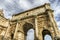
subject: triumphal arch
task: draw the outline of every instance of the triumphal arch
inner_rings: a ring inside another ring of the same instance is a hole
[[[49,35],[51,36],[52,40],[60,40],[60,33],[57,27],[57,25],[54,19],[53,12],[54,12],[51,8],[49,3],[45,3],[44,5],[36,7],[26,11],[22,12],[18,14],[13,15],[12,17],[13,18],[9,20],[9,19],[4,18],[3,14],[2,10],[3,11],[2,9],[0,12],[0,40],[26,40],[27,32],[29,29],[34,29],[34,40],[44,40],[44,36],[48,34]]]

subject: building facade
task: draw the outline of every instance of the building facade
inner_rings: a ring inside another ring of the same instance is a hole
[[[26,40],[27,32],[29,29],[33,29],[34,31],[34,40],[44,40],[44,36],[48,34],[49,35],[51,36],[52,40],[60,40],[60,33],[58,29],[57,25],[54,19],[53,12],[53,10],[51,8],[49,3],[47,3],[41,6],[37,7],[36,7],[26,11],[22,12],[18,14],[13,15],[11,20],[4,18],[3,13],[0,13],[0,20],[1,18],[0,23],[0,37],[1,35],[0,40]],[[2,12],[1,10],[0,12]]]

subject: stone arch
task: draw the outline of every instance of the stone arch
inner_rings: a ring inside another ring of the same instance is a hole
[[[27,21],[23,26],[24,36],[25,34],[25,40],[26,40],[27,32],[31,29],[35,30],[34,29],[34,28],[32,24],[31,23],[27,23]]]
[[[42,35],[43,39],[44,40],[44,37],[47,35],[51,36],[52,39],[52,37],[51,32],[48,30],[46,29],[42,31]]]
[[[34,40],[34,30],[33,29],[29,29],[27,33],[26,40]]]

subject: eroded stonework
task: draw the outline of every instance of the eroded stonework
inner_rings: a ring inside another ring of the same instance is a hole
[[[44,40],[44,36],[47,34],[51,36],[52,38],[52,40],[60,40],[60,33],[57,27],[55,20],[54,21],[53,11],[50,7],[50,5],[51,4],[47,3],[43,5],[29,10],[22,12],[18,14],[13,15],[11,20],[4,18],[3,13],[2,14],[3,10],[0,10],[0,40],[26,40],[27,32],[28,30],[32,28],[33,30],[34,28],[34,40]]]

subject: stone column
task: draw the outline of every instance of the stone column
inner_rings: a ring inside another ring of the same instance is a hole
[[[38,20],[36,15],[35,20],[35,31],[36,39],[34,40],[43,40],[42,37],[42,30],[38,28]]]
[[[18,39],[17,34],[18,27],[18,23],[17,22],[15,31],[14,35],[14,39],[17,40]]]
[[[38,40],[38,32],[37,21],[37,16],[35,16],[35,38],[33,39]]]
[[[7,40],[10,39],[11,40],[10,33],[10,29],[11,31],[10,23],[5,34],[4,38]],[[7,38],[8,38],[9,39],[7,39]]]
[[[11,37],[12,39],[11,34],[14,33],[16,23],[14,22],[10,22],[9,20],[9,25],[5,34],[4,38],[7,40],[12,40]]]
[[[54,31],[54,36],[57,36],[58,34],[58,30],[56,22],[55,22],[52,10],[48,10],[47,12],[49,16],[50,20],[53,25],[53,27],[52,27]]]
[[[23,27],[18,23],[17,23],[14,35],[14,39],[17,40],[24,40],[24,36]]]
[[[43,28],[39,28],[39,38],[38,36],[39,40],[43,40],[43,37],[42,32]]]

